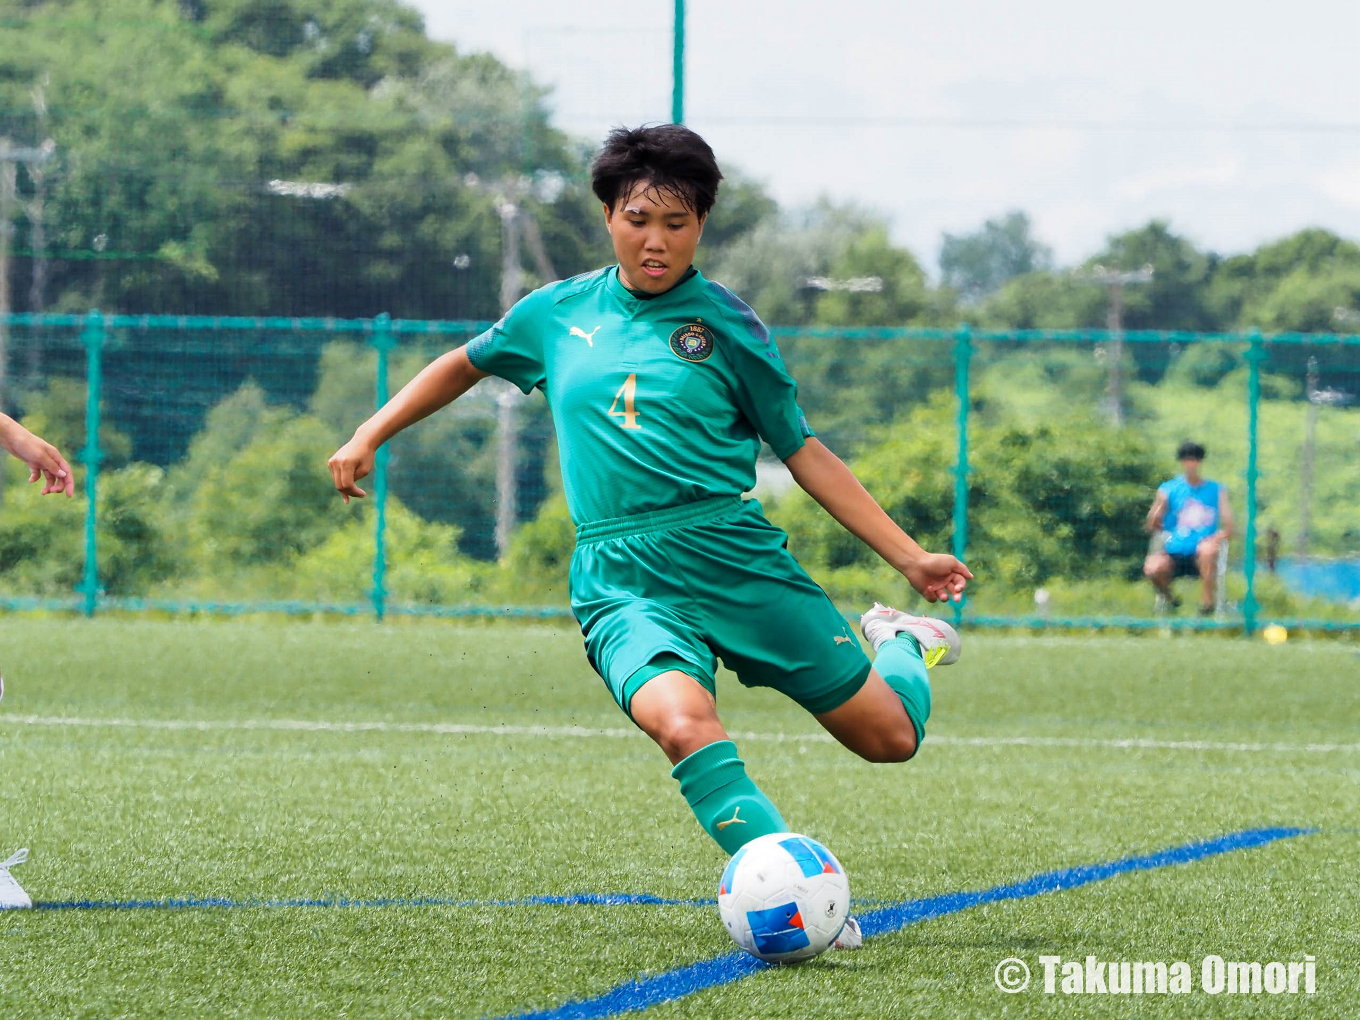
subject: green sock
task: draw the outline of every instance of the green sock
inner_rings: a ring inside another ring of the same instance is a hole
[[[925,736],[925,723],[931,711],[931,694],[927,670],[917,641],[909,635],[901,634],[896,638],[883,642],[873,663],[874,668],[900,698],[914,726],[919,747]]]
[[[729,740],[714,742],[692,753],[674,767],[671,776],[680,783],[681,791],[704,830],[730,855],[750,840],[770,833],[790,831],[773,804],[746,774],[744,762],[739,758],[735,744]]]

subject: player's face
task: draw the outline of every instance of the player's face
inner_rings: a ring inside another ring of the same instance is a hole
[[[677,284],[691,266],[695,250],[702,233],[704,218],[687,208],[676,195],[656,189],[643,182],[612,208],[605,206],[607,227],[610,232],[623,283],[632,290],[655,294],[663,293]]]
[[[1190,458],[1183,458],[1180,462],[1184,473],[1187,479],[1192,481],[1198,477],[1201,463],[1198,459]]]

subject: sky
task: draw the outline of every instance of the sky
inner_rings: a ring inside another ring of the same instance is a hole
[[[712,144],[721,164],[761,181],[786,208],[809,204],[821,196],[863,206],[886,217],[894,237],[934,271],[942,233],[968,232],[1010,209],[1024,209],[1062,264],[1076,262],[1098,250],[1108,236],[1161,217],[1201,247],[1232,254],[1312,225],[1360,240],[1360,0],[1147,0],[1126,4],[1080,0],[972,0],[927,4],[857,0],[687,0],[685,121]],[[487,51],[553,89],[550,103],[556,125],[583,139],[599,140],[610,126],[670,119],[673,0],[494,0],[407,0],[423,12],[429,34],[466,52]]]

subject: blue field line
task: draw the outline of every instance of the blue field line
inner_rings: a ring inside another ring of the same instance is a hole
[[[137,900],[79,900],[35,902],[33,908],[39,910],[106,910],[236,908],[365,908],[446,906],[471,908],[541,906],[665,906],[710,907],[716,905],[716,899],[675,899],[635,893],[580,893],[564,895],[543,895],[501,900],[478,900],[432,897],[356,899],[341,897],[258,899],[236,899],[224,897],[184,897]]]
[[[1127,872],[1155,869],[1199,860],[1224,853],[1256,847],[1284,839],[1316,832],[1316,828],[1276,828],[1247,830],[1152,853],[1099,864],[1078,866],[1040,874],[1024,880],[979,891],[956,892],[900,903],[858,916],[862,931],[868,937],[894,932],[912,924],[988,903],[1029,898],[1056,891],[1072,889]],[[498,1020],[602,1020],[624,1012],[638,1011],[747,977],[771,967],[743,953],[731,953],[666,972],[621,984],[597,996],[540,1010],[510,1014]]]
[[[515,899],[481,900],[432,897],[395,897],[364,899],[341,897],[235,899],[227,897],[180,897],[132,900],[103,900],[93,899],[35,902],[33,908],[39,910],[97,910],[249,908],[367,908],[447,906],[469,908],[544,906],[675,906],[701,908],[717,906],[715,898],[668,898],[636,893],[578,893],[563,895],[539,895]],[[890,902],[879,898],[853,899],[856,905],[877,906]]]

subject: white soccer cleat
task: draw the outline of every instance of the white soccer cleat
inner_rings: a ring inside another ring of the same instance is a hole
[[[10,873],[9,869],[27,861],[29,851],[25,848],[18,851],[0,865],[0,910],[11,909],[31,908],[33,904],[31,899]]]
[[[910,614],[877,603],[860,618],[862,633],[876,653],[884,641],[893,639],[900,633],[907,633],[916,639],[927,668],[955,663],[961,654],[961,640],[956,630],[949,624],[940,619]]]
[[[858,922],[852,917],[847,917],[843,928],[833,943],[832,949],[849,950],[861,948],[863,944],[863,936]]]
[[[32,900],[10,873],[9,869],[26,861],[29,851],[25,848],[18,851],[0,865],[0,910],[9,909],[32,908]],[[2,676],[0,676],[0,699],[3,698],[4,689]]]

